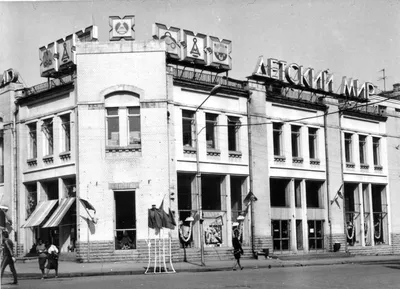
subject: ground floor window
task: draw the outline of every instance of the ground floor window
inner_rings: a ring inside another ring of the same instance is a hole
[[[308,232],[309,250],[325,249],[324,248],[324,234],[323,225],[324,221],[322,220],[308,220]]]
[[[289,223],[291,222],[288,220],[272,220],[272,226],[273,245],[274,251],[278,251],[289,250],[290,236]]]
[[[136,249],[136,223],[135,200],[135,191],[114,191],[115,209],[115,230],[114,234],[115,240],[115,249],[119,250]]]
[[[192,208],[193,198],[192,192],[194,189],[195,175],[191,174],[178,174],[177,180],[178,188],[177,192],[178,196],[179,227],[179,237],[180,243],[182,248],[191,247],[193,246],[193,223],[194,221]]]

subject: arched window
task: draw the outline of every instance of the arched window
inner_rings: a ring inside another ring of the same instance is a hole
[[[140,108],[139,95],[130,91],[115,91],[105,96],[106,122],[106,143],[108,147],[118,146],[122,147],[127,146],[141,146]]]

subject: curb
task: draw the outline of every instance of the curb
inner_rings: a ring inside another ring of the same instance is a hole
[[[400,260],[333,260],[326,262],[290,262],[286,264],[282,260],[280,264],[269,264],[251,265],[244,268],[251,270],[257,269],[270,269],[298,267],[324,266],[335,265],[360,264],[368,265],[379,264],[391,264],[395,263],[400,264]],[[58,278],[90,277],[97,276],[106,276],[129,275],[144,275],[145,268],[138,270],[122,270],[99,272],[85,272],[63,273],[58,273]],[[180,269],[175,273],[206,272],[231,271],[232,266],[221,266],[219,267],[208,267],[188,268]],[[41,273],[18,273],[18,280],[41,279]],[[12,277],[11,272],[6,272],[4,277]],[[46,278],[47,280],[54,279],[52,273],[49,278]],[[155,275],[155,274],[151,272],[145,275]],[[165,274],[164,272],[159,274]]]

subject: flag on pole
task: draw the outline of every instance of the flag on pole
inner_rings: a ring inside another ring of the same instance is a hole
[[[243,202],[246,206],[251,202],[257,201],[257,197],[250,191],[249,192],[243,201]]]
[[[96,212],[96,210],[93,205],[92,205],[86,200],[79,198],[79,199],[84,207],[85,207],[86,210],[93,210],[95,214]]]

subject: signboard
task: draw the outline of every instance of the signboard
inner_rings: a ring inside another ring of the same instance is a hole
[[[9,69],[5,71],[4,72],[1,76],[0,74],[0,87],[3,87],[10,83],[14,83],[18,81],[18,72],[13,69]]]
[[[109,24],[111,28],[110,33],[110,41],[118,41],[122,39],[127,40],[134,40],[135,38],[133,27],[135,25],[134,20],[135,16],[131,15],[129,15],[122,18],[118,16],[110,16],[109,19]]]
[[[55,42],[53,42],[46,46],[43,46],[39,48],[39,57],[41,62],[40,65],[40,73],[42,77],[50,77],[50,76],[58,71],[58,60],[56,56],[57,52],[57,46]]]
[[[97,27],[92,25],[83,30],[81,30],[64,38],[62,38],[45,46],[39,47],[39,57],[41,61],[40,66],[40,73],[42,77],[57,77],[62,75],[71,73],[71,69],[74,69],[76,62],[76,57],[75,53],[76,45],[77,41],[85,42],[98,41],[98,31]]]
[[[166,25],[157,23],[153,25],[153,38],[158,39],[165,40],[167,52],[170,58],[179,59],[181,59],[181,29],[174,27],[169,27],[169,29]]]
[[[230,55],[232,50],[232,42],[226,39],[220,40],[219,38],[199,33],[174,27],[168,27],[164,24],[156,23],[153,26],[153,39],[165,39],[167,53],[167,57],[170,59],[176,60],[182,64],[208,66],[211,68],[222,71],[232,70],[232,59]]]
[[[253,75],[267,78],[274,79],[294,85],[323,92],[334,93],[333,83],[334,81],[333,75],[327,70],[322,70],[316,74],[313,68],[306,68],[303,66],[293,63],[288,64],[286,61],[269,58],[265,64],[263,57],[260,57],[257,62],[256,68],[253,72]],[[353,98],[357,98],[361,100],[366,100],[371,95],[375,93],[375,87],[371,82],[366,82],[359,86],[358,80],[347,79],[347,77],[343,77],[340,89],[340,95],[346,97]]]

